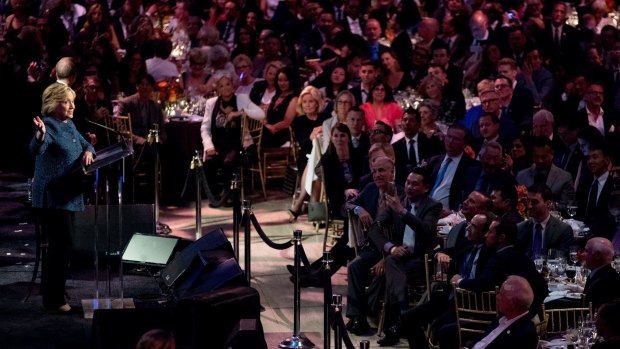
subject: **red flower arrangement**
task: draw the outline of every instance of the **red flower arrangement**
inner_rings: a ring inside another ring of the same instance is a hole
[[[527,218],[527,197],[528,191],[526,186],[522,185],[518,185],[516,186],[517,194],[517,209],[519,214],[525,219]]]

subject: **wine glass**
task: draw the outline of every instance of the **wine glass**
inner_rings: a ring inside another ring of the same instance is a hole
[[[578,207],[576,201],[572,200],[569,200],[566,206],[566,211],[572,220],[575,215],[576,215]]]
[[[577,265],[578,259],[578,247],[576,246],[572,246],[570,247],[569,256],[570,260],[573,265]]]
[[[567,265],[565,268],[565,273],[570,282],[575,282],[576,272],[577,271],[575,266],[573,265]]]
[[[535,259],[534,262],[536,269],[539,273],[542,273],[543,268],[544,264],[544,259],[540,257],[539,257]]]

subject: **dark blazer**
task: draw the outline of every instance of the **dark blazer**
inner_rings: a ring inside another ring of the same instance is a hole
[[[402,71],[406,72],[410,70],[412,64],[413,56],[413,48],[410,36],[406,30],[402,31],[394,38],[390,47],[396,54],[398,61]]]
[[[347,217],[348,211],[352,211],[357,205],[363,208],[375,219],[376,219],[378,211],[378,207],[380,190],[373,181],[365,186],[363,190],[354,198],[348,201],[344,204],[341,212],[343,217]],[[403,188],[397,185],[395,190],[400,198],[404,197],[404,192]]]
[[[460,250],[455,252],[448,269],[448,279],[450,279],[456,274],[460,274],[468,261],[471,253],[475,246],[468,240],[466,240],[468,244]],[[494,252],[493,250],[486,247],[483,243],[478,256],[478,260],[476,261],[476,265],[475,276],[478,277],[480,276],[485,268],[488,261],[491,256]],[[466,277],[465,274],[461,276]]]
[[[321,158],[320,163],[322,167],[325,180],[325,190],[329,203],[330,216],[335,217],[346,217],[346,215],[341,216],[341,209],[345,201],[344,191],[347,189],[357,189],[359,180],[361,173],[361,162],[358,157],[352,156],[349,161],[352,173],[351,172],[352,178],[351,182],[347,182],[343,173],[342,165],[336,153],[327,151]]]
[[[574,193],[573,180],[572,176],[567,172],[552,164],[546,180],[546,185],[552,190],[554,201],[561,202],[566,202],[569,200],[569,196]],[[518,184],[528,187],[535,183],[535,165],[532,165],[530,168],[520,171],[516,175],[516,180]]]
[[[369,238],[378,250],[385,251],[385,247],[388,243],[399,246],[403,245],[403,239],[406,225],[410,226],[415,232],[415,246],[412,256],[420,256],[430,251],[434,244],[436,237],[436,225],[442,210],[442,204],[427,197],[422,199],[416,210],[415,216],[409,212],[402,216],[389,208],[385,210],[377,217],[375,222],[371,227],[369,233]],[[383,227],[391,226],[391,236],[385,236]],[[404,207],[410,210],[411,205],[406,198],[402,202]]]
[[[470,193],[465,191],[466,190],[465,186],[466,182],[465,174],[468,168],[475,166],[479,166],[479,162],[471,158],[464,152],[456,170],[454,176],[449,192],[449,209],[457,211],[459,206]],[[433,157],[429,160],[428,167],[432,172],[430,184],[434,184],[443,161],[446,155],[438,155]]]
[[[603,108],[604,112],[603,117],[604,128],[605,132],[604,137],[609,143],[611,139],[616,140],[618,132],[618,115],[614,109],[604,105]],[[586,107],[582,109],[577,111],[574,118],[580,127],[585,127],[589,125]]]
[[[436,137],[428,137],[423,133],[418,133],[417,141],[418,151],[418,157],[415,162],[409,160],[407,156],[407,141],[405,137],[392,144],[395,154],[395,182],[403,187],[409,172],[424,160],[428,160],[433,156],[441,154],[444,148],[442,142]]]
[[[587,279],[584,289],[585,298],[586,302],[592,302],[595,310],[601,305],[620,298],[620,276],[611,265],[605,265],[599,269]]]
[[[563,222],[552,216],[551,215],[544,230],[544,241],[543,248],[545,252],[551,249],[561,250],[565,255],[568,255],[570,245],[574,242],[574,236],[571,226]],[[517,226],[518,230],[518,245],[522,252],[529,257],[532,258],[532,241],[534,229],[534,224],[533,219],[519,223]]]
[[[349,90],[353,95],[354,96],[356,101],[356,105],[358,106],[366,102],[366,101],[363,100],[362,89],[361,85],[362,84],[358,85],[349,89]]]
[[[585,182],[579,183],[577,188],[576,199],[579,204],[577,212],[577,219],[582,220],[590,229],[591,233],[595,236],[604,237],[612,240],[614,234],[616,229],[616,224],[615,219],[611,214],[608,207],[608,202],[613,189],[613,180],[610,174],[601,191],[595,208],[586,213],[591,182]]]
[[[554,144],[554,164],[560,168],[570,173],[574,180],[576,179],[578,170],[582,159],[584,159],[583,155],[578,144],[572,150],[563,143],[559,142]],[[556,138],[554,135],[554,141]]]
[[[534,308],[538,310],[548,293],[548,289],[547,284],[542,275],[538,273],[532,260],[515,247],[511,245],[500,249],[492,255],[491,255],[482,272],[474,279],[464,279],[460,281],[459,287],[478,292],[493,290],[496,286],[500,286],[510,275],[517,275],[526,278],[529,282],[534,292]]]
[[[359,144],[357,148],[351,147],[351,156],[355,156],[360,162],[360,166],[362,171],[368,166],[363,161],[367,160],[368,151],[370,147],[370,138],[367,132],[363,131],[359,137]]]
[[[535,326],[530,317],[525,315],[510,325],[485,348],[490,349],[536,349],[538,344],[538,337]],[[487,330],[486,336],[496,328],[499,326],[499,319],[496,319]]]
[[[120,115],[131,115],[132,132],[136,135],[146,138],[151,128],[153,128],[153,124],[159,124],[160,140],[165,143],[166,137],[165,127],[163,112],[161,106],[151,99],[147,103],[147,113],[146,118],[141,117],[141,105],[138,93],[136,93],[120,101]]]
[[[441,252],[445,253],[454,258],[465,249],[472,245],[466,237],[466,229],[467,221],[463,221],[453,227],[449,232],[447,239],[446,239],[444,248]]]
[[[472,166],[465,172],[466,182],[464,186],[466,192],[478,191],[487,196],[490,196],[492,190],[499,188],[503,185],[509,184],[515,186],[516,182],[513,176],[509,173],[500,168],[493,173],[488,175],[483,172],[481,166]]]
[[[518,82],[513,90],[513,95],[509,106],[511,118],[522,128],[529,129],[531,128],[532,122],[534,99],[532,92],[523,85]]]
[[[344,31],[349,33],[351,32],[349,23],[346,13],[345,14],[345,18],[341,21],[338,22],[338,24],[342,26],[344,30]],[[362,17],[364,16],[359,16],[358,20],[361,28],[362,32],[365,30],[366,22],[366,20]]]

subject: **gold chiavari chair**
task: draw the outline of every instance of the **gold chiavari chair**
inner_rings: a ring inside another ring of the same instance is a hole
[[[481,338],[485,332],[485,329],[498,317],[496,306],[496,297],[497,289],[494,291],[476,292],[470,291],[456,287],[454,290],[454,297],[456,309],[458,333],[459,339],[459,348],[466,345],[462,334],[467,333]]]
[[[552,337],[561,334],[570,328],[576,328],[579,324],[579,320],[585,320],[589,315],[591,319],[593,315],[592,303],[590,302],[587,306],[558,309],[545,309],[543,304],[543,313],[547,321],[545,337]]]
[[[243,143],[243,139],[247,134],[251,137],[253,142],[257,147],[258,160],[249,167],[248,170],[250,172],[251,180],[252,190],[254,190],[254,173],[258,174],[264,198],[267,199],[266,190],[266,182],[263,173],[260,154],[261,151],[260,146],[262,134],[263,125],[261,120],[257,120],[250,118],[246,115],[244,115],[243,127],[242,136],[242,145]]]

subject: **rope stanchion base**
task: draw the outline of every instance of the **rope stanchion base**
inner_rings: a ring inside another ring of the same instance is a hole
[[[313,348],[316,346],[307,338],[301,334],[299,335],[294,335],[285,339],[279,344],[278,348],[287,349],[292,349]]]

